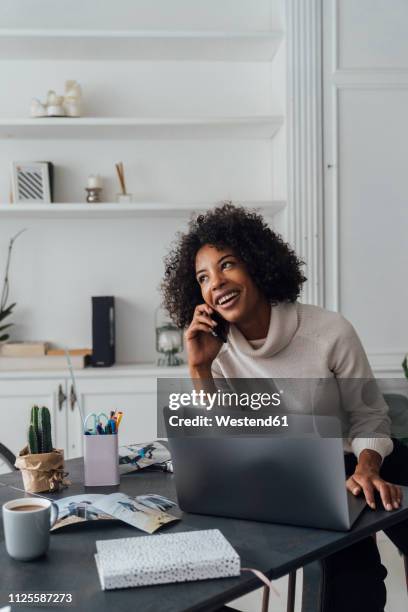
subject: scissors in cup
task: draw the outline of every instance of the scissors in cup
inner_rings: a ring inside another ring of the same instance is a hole
[[[94,413],[90,413],[85,419],[84,424],[84,434],[89,433],[93,435],[97,434],[101,434],[105,433],[105,428],[109,420],[108,416],[102,412],[98,414]],[[92,419],[92,428],[87,428],[88,419]],[[103,424],[102,420],[106,421]]]

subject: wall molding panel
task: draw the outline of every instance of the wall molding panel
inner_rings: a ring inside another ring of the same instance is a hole
[[[321,0],[287,0],[287,18],[288,106],[287,110],[288,132],[288,227],[289,239],[299,256],[306,261],[306,274],[308,281],[304,289],[303,298],[305,302],[323,306],[324,298],[323,275],[323,183],[322,150],[323,131],[322,118],[322,9]]]
[[[394,50],[401,46],[400,61],[393,66],[381,65],[382,58],[378,55],[379,43],[375,37],[366,40],[364,35],[356,39],[355,46],[373,45],[373,61],[364,66],[360,60],[362,54],[353,56],[350,47],[344,47],[350,42],[353,23],[344,19],[344,7],[339,0],[328,0],[323,5],[324,40],[323,69],[324,104],[324,176],[325,288],[325,304],[329,309],[343,312],[352,322],[359,321],[363,331],[364,343],[377,349],[368,352],[368,357],[375,375],[380,378],[400,379],[402,387],[408,388],[401,364],[408,347],[400,348],[397,331],[403,320],[401,307],[392,315],[384,303],[384,315],[390,328],[390,335],[383,334],[378,338],[376,324],[372,317],[365,318],[361,313],[373,295],[373,275],[361,276],[361,292],[355,299],[346,288],[350,279],[356,288],[356,273],[349,258],[343,256],[347,251],[351,223],[362,223],[356,207],[356,217],[351,218],[350,196],[361,193],[356,174],[350,174],[346,156],[352,146],[350,120],[343,125],[344,112],[361,108],[362,93],[367,92],[367,113],[370,113],[370,102],[380,100],[396,100],[401,95],[405,99],[408,88],[408,69],[404,64],[402,38],[395,42]],[[385,101],[378,116],[369,117],[375,127],[380,120],[383,130],[380,137],[388,136],[388,129],[393,130],[395,145],[394,149],[390,138],[385,138],[388,153],[386,170],[391,180],[400,181],[394,188],[400,194],[404,186],[404,176],[397,163],[392,165],[394,151],[397,160],[404,159],[404,150],[398,139],[398,116],[403,120],[403,104],[388,107]],[[396,245],[387,242],[382,247],[389,262],[389,270],[391,275],[401,262],[401,251],[391,248]],[[379,29],[389,27],[387,23],[382,23],[379,5],[386,7],[382,0],[369,14]],[[374,160],[370,157],[374,143],[370,139],[359,159],[369,164]],[[398,195],[393,200],[399,215],[395,219],[403,218],[401,212],[403,203]],[[367,173],[363,174],[362,194],[367,183]],[[358,57],[356,61],[344,61],[344,48],[349,60]],[[369,260],[369,254],[361,250],[361,255]],[[378,226],[378,208],[374,209]],[[384,49],[384,63],[389,58]],[[406,131],[401,130],[401,139],[406,136]],[[351,183],[346,181],[355,180],[353,192]],[[365,132],[359,132],[356,124],[356,130],[360,137]],[[396,116],[394,107],[402,114]],[[369,11],[369,4],[365,1],[364,5]],[[377,144],[381,150],[381,139]],[[351,0],[346,5],[352,7]],[[347,102],[350,106],[341,107]],[[370,286],[363,284],[368,280]],[[408,8],[404,11],[408,17]]]
[[[404,356],[408,351],[402,349],[401,350],[393,352],[374,351],[368,353],[368,358],[374,373],[379,377],[383,377],[387,378],[389,377],[402,378],[408,388],[408,381],[405,379],[402,368],[402,363]]]
[[[404,89],[408,88],[408,70],[402,69],[398,69],[394,70],[390,69],[386,70],[380,69],[343,69],[334,71],[333,76],[333,84],[340,89],[348,88],[367,89]]]

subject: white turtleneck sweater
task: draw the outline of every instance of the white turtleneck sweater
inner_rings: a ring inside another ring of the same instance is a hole
[[[384,458],[392,451],[393,445],[390,436],[390,423],[387,406],[373,379],[373,375],[364,350],[352,325],[339,314],[315,306],[296,303],[281,303],[272,307],[269,329],[264,341],[248,342],[235,325],[230,325],[227,341],[221,348],[212,366],[213,378],[280,379],[309,379],[304,382],[293,380],[287,385],[292,398],[286,405],[289,410],[297,412],[308,411],[310,405],[304,393],[310,383],[314,387],[312,408],[314,414],[333,415],[348,423],[348,438],[345,442],[345,450],[354,452],[357,458],[363,449],[375,450]],[[316,383],[323,378],[327,383],[325,392],[316,392]]]

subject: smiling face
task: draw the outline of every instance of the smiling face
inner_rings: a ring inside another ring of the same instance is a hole
[[[245,325],[249,321],[258,313],[260,308],[264,309],[267,304],[266,299],[255,284],[248,272],[244,262],[228,248],[219,249],[212,245],[206,244],[197,252],[195,264],[197,282],[199,283],[203,300],[227,321],[232,323]]]

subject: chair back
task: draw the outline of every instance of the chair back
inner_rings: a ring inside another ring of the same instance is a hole
[[[8,468],[12,471],[17,470],[17,469],[14,464],[16,460],[16,456],[4,445],[0,443],[0,465],[2,461],[4,463],[5,463]]]
[[[398,439],[403,443],[408,446],[408,397],[397,393],[389,393],[384,394],[384,398],[389,408],[389,414],[391,421],[391,437]]]

